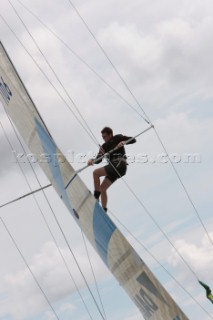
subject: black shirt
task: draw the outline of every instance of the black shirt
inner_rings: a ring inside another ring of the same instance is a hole
[[[102,149],[104,150],[104,154],[107,153],[116,147],[120,142],[129,140],[131,137],[124,136],[121,134],[116,134],[118,135],[114,135],[111,140],[107,142],[102,145]],[[122,159],[120,158],[126,159],[125,150],[124,146],[117,149],[109,155],[108,156],[109,161],[113,161],[117,159]],[[104,155],[103,154],[99,149],[99,152],[96,158],[97,159]],[[136,142],[136,139],[134,138],[129,142],[126,144],[132,144]],[[99,161],[95,161],[95,163],[99,163],[103,160],[101,158]]]

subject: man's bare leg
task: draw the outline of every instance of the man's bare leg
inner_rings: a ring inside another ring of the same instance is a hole
[[[110,178],[105,177],[105,178],[102,183],[100,187],[101,191],[101,200],[102,206],[106,211],[107,207],[107,195],[106,190],[110,187],[112,183],[109,179]]]
[[[99,168],[95,170],[94,170],[93,174],[94,182],[94,190],[97,191],[101,192],[100,181],[100,177],[105,176],[106,176],[106,172],[104,167],[100,168]]]

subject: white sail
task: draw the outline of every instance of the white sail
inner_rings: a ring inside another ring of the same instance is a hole
[[[6,112],[12,120],[26,143],[33,154],[39,158],[43,154],[43,161],[38,162],[71,214],[109,269],[137,306],[141,312],[145,320],[186,320],[188,319],[169,294],[163,287],[124,237],[87,188],[70,164],[61,153],[52,138],[47,128],[17,73],[2,44],[0,44],[0,97]],[[72,176],[74,177],[66,190],[65,187]]]

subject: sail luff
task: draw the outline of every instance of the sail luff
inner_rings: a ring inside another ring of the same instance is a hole
[[[25,87],[17,73],[2,44],[0,44],[0,98],[7,113],[10,117],[21,135],[23,139],[38,160],[40,165],[60,197],[75,220],[109,269],[137,306],[141,312],[145,320],[186,320],[188,319],[172,298],[159,282],[129,243],[121,233],[113,222],[100,206],[78,175],[75,175],[75,171],[56,145]],[[67,188],[65,187],[73,175],[74,178]],[[40,156],[43,155],[42,162]]]
[[[23,92],[27,93],[25,94],[27,95],[22,95],[22,98],[25,99],[26,103],[28,102],[28,98],[34,107],[42,122],[50,136],[52,136],[51,135],[39,111],[33,101],[27,89],[17,71],[16,68],[13,63],[6,51],[1,41],[0,42],[0,47],[4,50],[2,51],[1,51],[0,55],[5,55],[7,59],[2,59],[1,63],[2,62],[5,61],[6,64],[8,61],[8,67],[10,64],[15,72],[14,73],[17,78],[17,84],[19,83],[21,88],[23,88]]]

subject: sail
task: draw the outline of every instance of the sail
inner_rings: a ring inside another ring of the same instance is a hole
[[[0,98],[5,110],[15,125],[30,150],[37,159],[44,172],[71,214],[100,256],[103,261],[129,296],[134,302],[141,312],[145,320],[188,320],[186,316],[139,256],[95,199],[91,193],[70,164],[63,155],[56,145],[39,113],[22,82],[11,61],[2,44],[0,42]],[[73,178],[67,189],[65,187],[73,176]],[[42,161],[38,160],[42,157]]]

